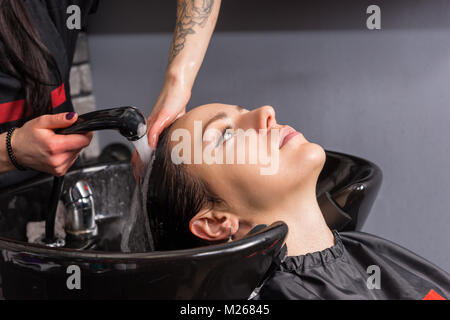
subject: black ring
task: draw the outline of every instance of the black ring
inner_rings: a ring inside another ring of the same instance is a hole
[[[13,152],[13,150],[11,144],[11,139],[12,135],[16,128],[17,127],[13,127],[8,130],[6,138],[6,145],[9,158],[11,162],[15,167],[17,170],[21,171],[25,171],[28,170],[24,167],[20,165],[19,165]]]

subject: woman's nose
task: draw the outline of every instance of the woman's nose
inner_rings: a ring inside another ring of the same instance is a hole
[[[275,112],[274,108],[271,106],[263,106],[255,110],[257,113],[258,121],[258,128],[263,129],[268,129],[276,125]]]

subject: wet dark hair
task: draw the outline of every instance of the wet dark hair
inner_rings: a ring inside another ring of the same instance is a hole
[[[50,52],[43,43],[28,14],[22,0],[0,0],[0,70],[19,80],[22,85],[25,97],[25,107],[21,117],[22,123],[27,118],[33,118],[47,113],[51,113],[51,91],[54,84],[62,82],[60,73],[55,60]],[[54,70],[54,82],[52,85],[51,74],[49,70]]]
[[[208,208],[212,209],[214,206],[225,203],[219,197],[214,194],[205,182],[189,173],[184,164],[174,164],[171,159],[171,149],[169,143],[169,137],[170,127],[163,131],[159,138],[158,145],[155,152],[155,157],[148,184],[147,205],[147,210],[154,243],[155,245],[155,250],[167,250],[191,248],[209,244],[211,243],[198,238],[189,231],[189,222],[201,209]]]

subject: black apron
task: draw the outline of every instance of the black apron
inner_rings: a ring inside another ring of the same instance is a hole
[[[52,89],[52,102],[54,114],[73,111],[73,107],[70,95],[70,91],[69,76],[79,30],[68,30],[66,23],[68,18],[67,9],[70,5],[78,5],[81,11],[81,16],[82,28],[86,27],[87,23],[88,14],[95,12],[97,8],[99,0],[23,0],[27,12],[31,19],[33,24],[38,31],[42,42],[52,54],[57,64],[63,82],[56,85]],[[22,88],[21,83],[16,79],[7,74],[0,71],[0,133],[6,132],[10,128],[18,125],[18,121],[13,115],[14,109],[17,113],[17,108],[23,105],[24,94]],[[24,172],[12,171],[0,175],[0,188],[2,188],[22,182],[35,176],[39,173],[31,169]],[[1,144],[6,142],[0,141]]]
[[[277,299],[322,299],[341,300],[404,299],[423,300],[450,299],[450,278],[449,274],[408,250],[390,241],[363,232],[341,232],[333,231],[335,238],[335,245],[322,251],[299,256],[286,256],[286,247],[284,247],[275,270],[262,286],[255,291],[252,298],[256,300]]]

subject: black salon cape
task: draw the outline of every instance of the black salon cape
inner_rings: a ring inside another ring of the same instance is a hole
[[[450,299],[450,278],[449,274],[408,250],[387,240],[363,232],[341,232],[333,231],[335,238],[335,245],[322,251],[299,256],[286,256],[286,246],[282,251],[279,264],[272,275],[256,290],[251,298],[256,300],[279,299],[324,299],[341,300],[396,299]],[[380,278],[379,289],[375,286],[373,265],[378,266]]]

